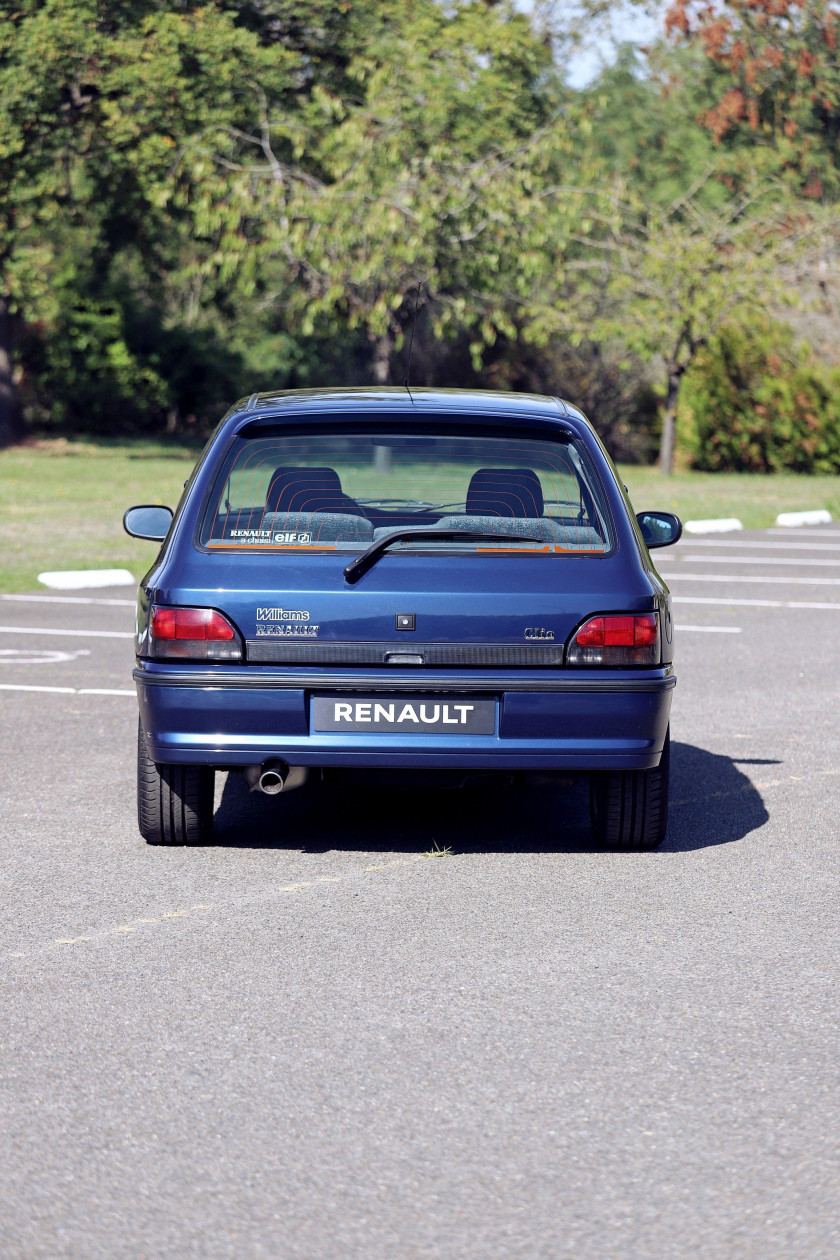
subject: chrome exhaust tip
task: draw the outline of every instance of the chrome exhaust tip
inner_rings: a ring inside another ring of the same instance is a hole
[[[263,768],[257,783],[258,789],[268,795],[276,795],[283,790],[288,773],[288,767],[283,763],[270,764]]]
[[[271,759],[259,765],[246,767],[244,772],[246,780],[251,791],[259,791],[271,796],[302,786],[307,780],[309,771],[307,767],[290,767],[286,762],[279,759]]]

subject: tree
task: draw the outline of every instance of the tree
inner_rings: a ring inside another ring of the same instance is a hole
[[[413,314],[419,283],[421,308],[429,302],[438,334],[470,328],[474,359],[502,332],[513,337],[542,268],[557,266],[568,231],[566,209],[541,197],[541,185],[554,182],[572,153],[569,94],[562,94],[546,48],[523,15],[508,4],[459,3],[447,9],[431,0],[411,4],[388,7],[389,19],[374,29],[365,49],[346,65],[347,95],[316,89],[309,107],[292,124],[266,101],[249,129],[220,134],[211,157],[235,177],[243,220],[251,222],[260,301],[278,303],[309,332],[324,322],[363,330],[371,342],[374,380],[388,382],[394,353]]]
[[[68,162],[62,158],[73,151],[71,137],[77,116],[92,99],[85,74],[67,73],[73,50],[87,38],[83,12],[68,9],[53,26],[47,39],[48,15],[30,0],[28,4],[1,6],[0,19],[0,445],[11,440],[21,429],[13,373],[15,319],[22,289],[36,291],[41,285],[44,257],[49,248],[43,239],[50,223],[57,219],[68,192]]]
[[[594,147],[611,179],[619,181],[648,200],[663,205],[675,201],[704,173],[715,167],[718,156],[714,139],[696,120],[707,101],[703,79],[703,59],[694,48],[672,49],[660,43],[646,51],[644,58],[634,46],[625,45],[618,49],[614,64],[606,68],[582,94],[590,112],[591,130],[586,142]],[[726,198],[726,187],[709,179],[697,190],[704,198],[719,202]]]
[[[225,236],[230,223],[221,211],[208,223],[208,206],[226,207],[230,196],[227,179],[213,179],[205,161],[192,164],[182,156],[186,140],[224,126],[240,126],[250,115],[247,87],[258,78],[277,95],[288,87],[296,66],[295,54],[261,45],[255,34],[241,27],[211,0],[198,0],[187,10],[175,12],[161,0],[135,0],[107,7],[90,0],[21,0],[3,4],[0,25],[0,444],[20,431],[13,367],[13,324],[24,316],[49,320],[57,317],[57,294],[66,294],[79,271],[104,277],[126,249],[142,259],[143,289],[179,284],[193,310],[214,297],[237,250]],[[78,266],[79,257],[97,258],[97,267]]]
[[[663,207],[648,205],[638,199],[625,200],[619,188],[597,214],[600,232],[585,239],[586,248],[600,257],[585,263],[589,274],[599,281],[601,291],[615,306],[597,319],[601,336],[618,335],[638,354],[662,364],[664,404],[659,466],[666,475],[673,471],[676,417],[682,379],[698,354],[734,312],[753,310],[766,311],[789,296],[793,265],[815,235],[813,220],[779,199],[776,189],[761,185],[751,191],[730,196],[722,206],[704,204],[697,187],[679,201]]]
[[[840,192],[840,12],[834,0],[674,0],[666,14],[666,30],[676,42],[702,48],[711,69],[707,87],[713,99],[701,116],[710,132],[731,153],[731,169],[736,172],[747,149],[752,168],[762,159],[765,168],[792,179],[798,191],[812,199]]]

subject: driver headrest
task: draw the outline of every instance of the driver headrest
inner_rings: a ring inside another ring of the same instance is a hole
[[[346,498],[343,494],[340,479],[334,469],[327,467],[310,467],[292,468],[283,467],[275,469],[270,482],[266,499],[266,513],[302,513],[320,511],[336,511],[346,507]]]

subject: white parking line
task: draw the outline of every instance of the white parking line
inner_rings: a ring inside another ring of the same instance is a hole
[[[137,698],[136,690],[115,689],[101,688],[79,688],[75,694],[82,695],[127,696]]]
[[[800,578],[768,575],[764,576],[737,574],[700,574],[681,572],[675,570],[666,574],[669,581],[677,579],[695,582],[730,582],[762,584],[802,585],[840,586],[840,578]]]
[[[0,691],[33,692],[73,695],[94,695],[127,696],[136,698],[136,691],[98,688],[78,688],[16,684],[0,684]]]
[[[796,537],[840,538],[840,530],[833,529],[811,528],[796,528]],[[790,527],[783,528],[769,528],[762,532],[770,535],[791,537]]]
[[[0,690],[8,691],[42,692],[64,694],[76,694],[76,688],[49,686],[26,685],[20,684],[0,684]]]
[[[840,554],[836,559],[820,558],[786,558],[759,556],[745,556],[681,555],[667,557],[668,562],[679,564],[696,563],[762,565],[791,566],[800,567],[805,566],[840,567]]]
[[[52,665],[77,660],[81,657],[91,656],[91,649],[78,649],[74,651],[70,651],[53,648],[39,648],[12,648],[0,649],[0,666]]]
[[[717,548],[746,548],[797,550],[828,550],[835,551],[840,550],[840,543],[814,543],[787,541],[768,541],[739,538],[737,540],[702,538],[687,538],[683,537],[678,544],[680,548],[684,547]]]
[[[840,603],[828,603],[785,601],[752,599],[741,598],[674,596],[672,602],[682,604],[691,604],[715,606],[732,606],[824,610],[840,610]]]
[[[0,600],[6,601],[25,602],[74,604],[83,605],[99,605],[129,607],[134,608],[137,601],[124,599],[43,595],[7,594],[0,594]]]
[[[690,625],[677,622],[677,632],[692,632],[711,633],[740,634],[742,631],[741,627]]]
[[[17,626],[0,626],[0,633],[39,635],[45,636],[90,637],[100,637],[126,639],[131,639],[135,637],[133,633],[126,631],[122,632],[85,629],[74,630],[51,628],[44,628]]]

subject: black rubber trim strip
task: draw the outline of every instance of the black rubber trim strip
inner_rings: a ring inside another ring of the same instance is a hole
[[[293,638],[267,636],[246,641],[247,660],[253,663],[328,665],[370,665],[398,667],[397,662],[388,662],[389,655],[423,657],[421,663],[404,662],[403,668],[422,668],[448,666],[499,668],[541,668],[561,666],[563,662],[564,643],[503,644],[433,643],[404,640],[396,642],[373,642],[309,641]]]
[[[535,678],[522,675],[496,675],[490,678],[477,678],[473,681],[418,670],[416,676],[407,679],[402,672],[383,676],[383,672],[350,674],[331,671],[312,673],[257,674],[213,672],[156,673],[135,667],[133,674],[134,682],[146,686],[178,686],[195,688],[288,689],[314,691],[330,690],[399,692],[404,691],[438,691],[448,693],[553,692],[602,693],[657,693],[670,690],[676,685],[676,677],[672,675],[664,678],[586,679],[570,677]]]

